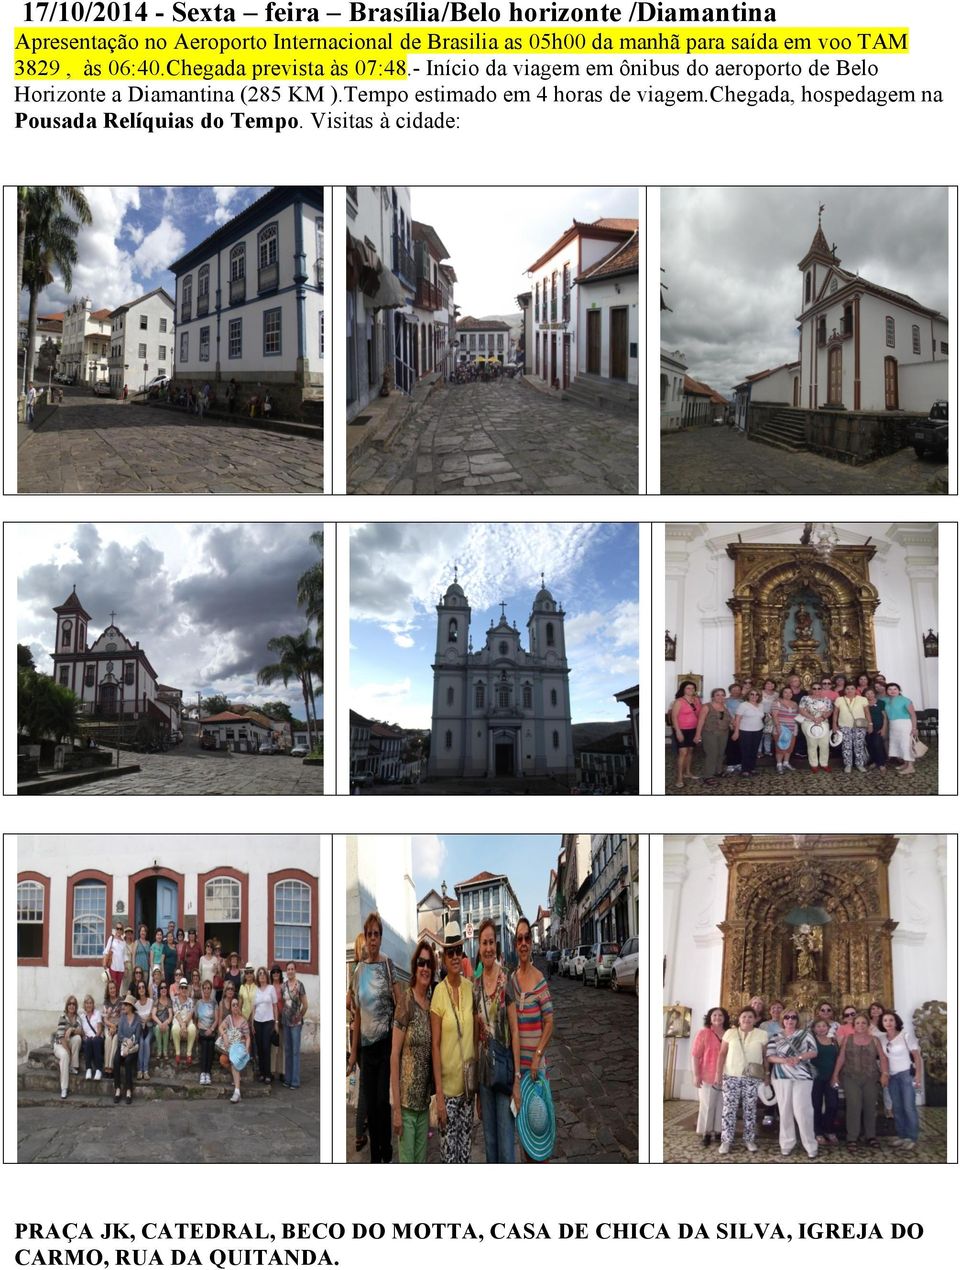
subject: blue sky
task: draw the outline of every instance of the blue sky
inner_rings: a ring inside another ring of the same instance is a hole
[[[535,920],[538,904],[547,907],[549,875],[551,868],[555,868],[561,845],[561,835],[414,835],[412,841],[415,891],[418,901],[432,888],[440,892],[442,881],[446,880],[448,893],[453,897],[456,883],[467,880],[481,871],[507,874],[525,915]]]
[[[613,694],[637,682],[639,653],[638,526],[618,523],[506,524],[380,523],[351,526],[350,706],[362,714],[411,727],[429,727],[432,701],[432,670],[436,640],[436,603],[453,578],[454,563],[472,611],[470,631],[475,649],[483,646],[487,626],[500,620],[500,599],[506,601],[506,615],[521,632],[521,647],[527,646],[526,624],[543,569],[547,586],[564,609],[573,722],[624,719],[625,713]]]
[[[73,289],[67,294],[59,277],[41,294],[38,313],[60,312],[70,299],[85,296],[93,302],[93,309],[116,307],[160,286],[173,295],[173,280],[169,265],[261,196],[270,187],[118,186],[83,186],[94,220],[78,234],[78,263],[73,272]],[[21,293],[20,313],[25,316],[28,304],[27,292]]]

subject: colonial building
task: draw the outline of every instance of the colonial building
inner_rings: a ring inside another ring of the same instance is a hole
[[[591,310],[587,308],[580,314],[579,279],[637,234],[639,220],[628,218],[600,218],[591,223],[574,220],[555,242],[528,267],[527,273],[533,280],[533,363],[530,367],[530,348],[527,349],[527,369],[553,387],[566,390],[580,365],[594,365],[588,349],[599,349],[602,344],[600,308],[593,310],[595,317],[585,317]],[[623,329],[618,317],[617,330]]]
[[[483,647],[474,653],[470,636],[470,606],[456,576],[437,606],[437,626],[429,777],[493,777],[547,776],[571,780],[574,768],[567,660],[564,639],[564,613],[544,585],[535,597],[527,624],[528,647],[522,648],[520,632],[507,621],[502,604],[500,621],[487,630]]]
[[[684,382],[687,365],[680,351],[669,352],[661,347],[660,360],[660,432],[679,430],[682,425],[684,390]]]
[[[843,268],[835,245],[828,244],[818,217],[818,227],[809,248],[798,264],[802,279],[799,321],[800,401],[796,403],[807,409],[830,408],[868,412],[904,410],[925,412],[933,401],[948,396],[948,318],[908,296],[868,280]]]
[[[268,743],[283,749],[288,749],[290,745],[289,724],[270,719],[256,712],[241,712],[229,710],[202,718],[200,722],[202,747],[211,749],[228,750],[236,752],[256,752]]]
[[[91,301],[84,296],[69,305],[62,318],[62,343],[60,365],[61,372],[80,383],[93,384],[107,379],[111,324],[111,314],[109,309],[94,310]]]
[[[456,884],[455,889],[459,900],[461,929],[464,933],[471,926],[473,934],[464,937],[464,949],[472,964],[479,959],[478,927],[488,917],[494,922],[503,958],[509,964],[516,964],[516,958],[514,937],[518,919],[522,914],[519,902],[507,875],[482,871],[469,879]]]
[[[801,403],[800,374],[800,362],[796,361],[749,375],[734,388],[735,422],[738,430],[746,430],[748,409],[751,403],[780,404],[799,407]]]
[[[172,375],[174,359],[174,301],[163,288],[158,288],[117,308],[110,314],[111,322],[109,365],[109,377],[112,390],[117,395],[126,385],[131,393],[143,390],[151,379],[158,375]]]
[[[370,739],[372,724],[369,720],[350,709],[350,780],[351,786],[360,780],[365,778],[370,770],[369,759]]]
[[[494,357],[502,364],[513,360],[514,350],[511,328],[508,323],[492,318],[477,319],[471,316],[465,316],[458,321],[456,327],[459,343],[458,356],[461,361],[475,362],[479,359]]]
[[[354,964],[354,942],[357,935],[362,933],[367,915],[373,911],[379,912],[382,923],[381,953],[394,961],[398,979],[409,980],[410,960],[416,944],[418,927],[417,903],[413,877],[412,841],[409,835],[349,835],[346,839],[345,883],[346,889],[345,959],[348,978]]]
[[[79,700],[84,714],[104,719],[144,718],[157,720],[164,731],[180,729],[180,690],[159,685],[156,673],[139,643],[130,641],[114,623],[115,613],[111,613],[111,622],[89,647],[87,641],[89,617],[74,589],[70,596],[53,610],[56,615],[55,648],[52,653],[54,679],[60,685],[70,689]]]
[[[590,853],[590,885],[581,914],[581,942],[614,941],[620,944],[639,931],[639,837],[635,834],[591,835]]]
[[[237,381],[241,401],[269,389],[276,414],[303,415],[306,403],[323,399],[323,260],[324,212],[322,187],[275,187],[170,266],[176,277],[177,346],[176,379],[214,384],[217,397],[223,397],[230,379]]]
[[[60,373],[62,369],[60,362],[62,347],[64,313],[61,312],[38,316],[33,341],[34,365],[34,378],[38,381],[45,380],[49,374]],[[28,322],[24,317],[18,324],[18,364],[23,367],[27,344]]]
[[[22,1056],[32,1047],[47,1044],[67,996],[103,998],[102,953],[115,920],[137,927],[143,921],[151,932],[168,924],[197,931],[199,942],[219,936],[225,951],[234,951],[257,966],[294,960],[309,1002],[302,1043],[305,1050],[319,1049],[319,839],[293,835],[270,837],[232,833],[228,836],[169,834],[154,837],[123,835],[45,836],[19,835],[17,846],[17,1008],[18,1054]]]
[[[639,310],[639,234],[636,230],[626,241],[615,246],[597,262],[584,269],[575,279],[578,291],[579,325],[584,334],[577,347],[577,377],[592,376],[638,386]]]
[[[418,364],[419,377],[434,372],[444,373],[449,363],[454,331],[449,324],[451,292],[451,285],[442,263],[449,258],[449,253],[433,226],[414,220],[412,226],[416,280],[416,291],[413,301],[413,310],[418,329]]]

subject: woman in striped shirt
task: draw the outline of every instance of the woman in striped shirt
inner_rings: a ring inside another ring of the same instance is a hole
[[[521,1074],[526,1072],[535,1080],[539,1074],[548,1079],[547,1067],[544,1054],[553,1032],[553,1009],[552,1000],[545,979],[532,962],[532,931],[528,918],[521,916],[517,922],[515,941],[518,959],[518,967],[511,979],[516,1011],[517,1027],[513,1037],[515,1075],[513,1099],[516,1107],[521,1105]],[[521,1160],[528,1163],[529,1159],[520,1147]]]

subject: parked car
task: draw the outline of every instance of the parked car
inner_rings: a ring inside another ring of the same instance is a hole
[[[915,453],[919,459],[928,455],[945,461],[948,455],[949,435],[949,406],[946,400],[934,401],[927,419],[913,424],[913,442]]]
[[[272,755],[276,755],[282,753],[279,747],[274,741],[270,740],[261,742],[258,752],[261,754]]]
[[[112,396],[112,390],[109,381],[103,380],[99,380],[93,386],[93,394],[99,396]]]
[[[570,961],[570,976],[577,979],[583,978],[584,965],[592,950],[592,945],[588,944],[582,944],[573,951]]]
[[[598,941],[591,946],[584,960],[582,970],[582,980],[585,987],[590,983],[597,988],[609,983],[611,978],[612,967],[619,953],[619,944],[613,941]]]
[[[293,757],[305,758],[309,752],[305,746],[297,745],[290,748],[289,755]]]
[[[559,952],[558,971],[561,977],[569,977],[570,971],[570,962],[573,954],[573,950],[569,948],[564,948]]]
[[[611,968],[610,984],[613,991],[628,990],[632,987],[639,996],[639,938],[635,936],[626,940]]]

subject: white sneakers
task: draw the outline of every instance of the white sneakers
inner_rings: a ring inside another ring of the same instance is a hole
[[[756,1153],[758,1149],[757,1145],[755,1141],[745,1141],[744,1145],[747,1151],[751,1153]]]
[[[211,1074],[201,1072],[199,1076],[199,1084],[203,1086],[212,1085]]]
[[[92,1069],[86,1069],[85,1078],[88,1081],[92,1079]]]
[[[62,1088],[60,1096],[61,1100],[65,1100],[68,1095],[68,1091]]]
[[[237,1103],[241,1100],[241,1096],[239,1088],[236,1088],[230,1100],[233,1103]]]
[[[102,1081],[102,1071],[99,1069],[97,1069],[94,1075],[94,1081]]]
[[[729,1155],[730,1151],[730,1143],[721,1143],[721,1144],[718,1150],[718,1155]]]

